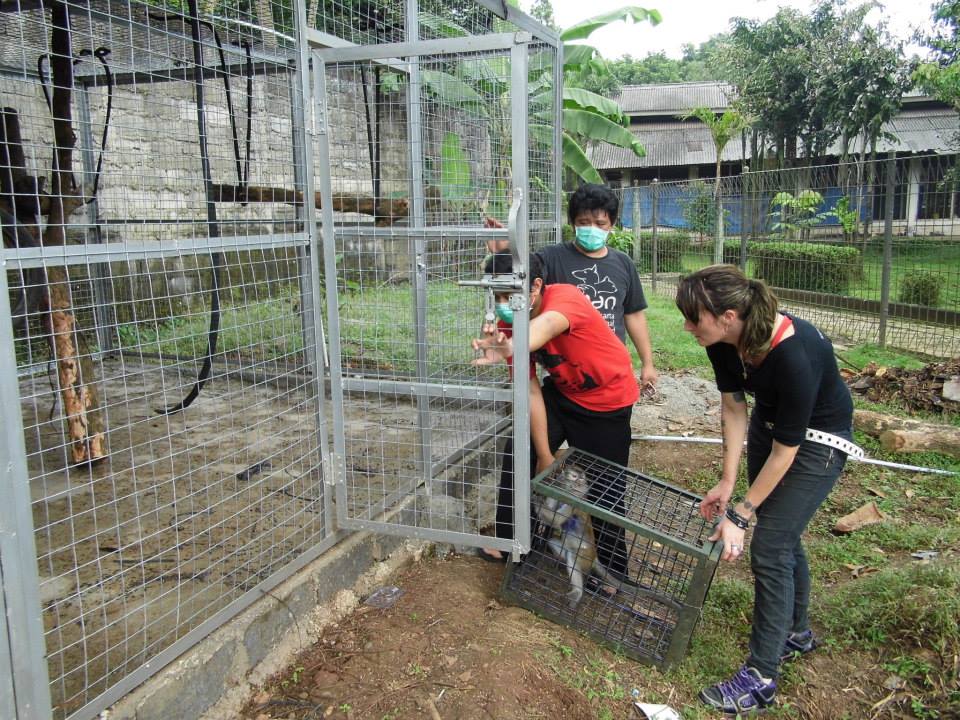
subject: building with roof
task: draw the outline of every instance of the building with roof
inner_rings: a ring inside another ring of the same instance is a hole
[[[617,99],[630,121],[630,129],[646,149],[646,156],[640,159],[628,149],[605,145],[590,148],[589,157],[606,182],[613,187],[649,184],[654,178],[662,182],[715,177],[716,151],[709,129],[697,119],[681,120],[683,115],[698,107],[708,107],[720,115],[736,98],[736,89],[727,83],[711,81],[672,84],[625,86]],[[960,217],[960,202],[954,193],[944,193],[941,183],[945,172],[955,163],[960,135],[960,116],[949,106],[916,90],[904,96],[902,111],[883,128],[889,137],[882,138],[877,145],[877,157],[882,158],[892,151],[896,153],[899,187],[894,218],[909,223],[921,220]],[[721,156],[721,175],[740,175],[749,158],[749,147],[736,138],[728,143]],[[838,162],[841,152],[839,140],[827,152]],[[860,141],[854,140],[849,147],[860,148]]]

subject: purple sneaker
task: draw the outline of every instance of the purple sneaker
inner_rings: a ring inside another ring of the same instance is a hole
[[[799,633],[793,632],[789,633],[786,639],[783,651],[780,658],[781,663],[791,660],[800,655],[806,654],[814,650],[818,645],[812,630],[807,630]]]
[[[776,684],[774,680],[763,678],[755,668],[744,665],[730,679],[699,691],[699,698],[712,708],[728,715],[748,714],[762,712],[775,702]]]

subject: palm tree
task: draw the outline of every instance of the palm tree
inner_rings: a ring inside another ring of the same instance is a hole
[[[708,127],[715,146],[716,156],[716,164],[714,194],[714,198],[717,214],[717,231],[715,239],[714,256],[714,263],[720,263],[723,259],[723,215],[721,189],[721,165],[722,153],[729,141],[750,126],[748,119],[735,109],[729,108],[720,115],[710,108],[701,106],[680,117],[683,121],[692,117],[699,120]]]

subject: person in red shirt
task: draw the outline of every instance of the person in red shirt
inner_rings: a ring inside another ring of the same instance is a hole
[[[565,284],[544,285],[542,260],[535,254],[530,255],[528,269],[530,293],[529,351],[531,355],[530,409],[532,474],[545,470],[554,460],[554,453],[566,441],[569,445],[624,466],[629,462],[632,408],[640,394],[628,351],[596,308],[576,286]],[[496,297],[496,310],[500,323],[484,325],[484,337],[472,341],[473,349],[484,353],[474,364],[491,364],[512,359],[514,349],[509,326],[514,322],[507,295]],[[627,560],[622,528],[594,519],[600,563],[621,576],[625,573]],[[496,537],[513,538],[513,493],[512,444],[504,450],[498,499]],[[586,498],[623,516],[624,479],[620,476],[593,483]],[[488,261],[485,271],[489,274],[508,274],[512,272],[512,255],[499,252]],[[505,560],[506,556],[496,550],[480,549],[485,559]],[[535,364],[547,371],[542,386],[536,380]]]

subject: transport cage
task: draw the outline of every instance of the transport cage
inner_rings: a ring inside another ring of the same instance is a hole
[[[509,563],[500,592],[505,600],[580,631],[638,661],[665,667],[683,659],[721,555],[721,544],[708,541],[714,527],[698,514],[701,497],[572,447],[558,456],[556,462],[532,481],[534,515],[530,552],[518,563]],[[597,578],[595,569],[585,581],[581,599],[571,599],[572,581],[565,562],[553,547],[559,546],[587,564],[593,554],[580,529],[582,518],[571,515],[570,508],[580,509],[590,517],[596,541],[614,551],[608,564],[621,570],[606,579]],[[622,533],[622,545],[610,539]]]

